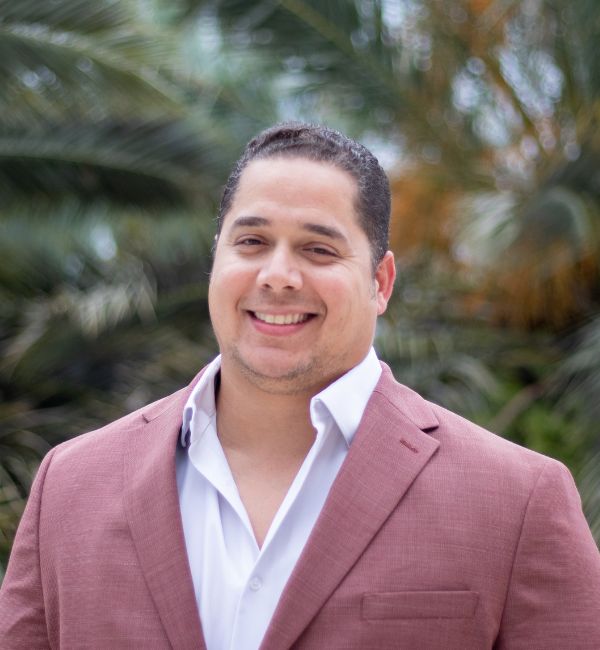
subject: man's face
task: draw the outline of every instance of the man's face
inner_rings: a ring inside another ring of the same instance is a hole
[[[230,210],[226,215],[217,243],[209,290],[209,305],[212,322],[221,351],[223,377],[232,372],[266,391],[276,393],[316,393],[365,358],[373,339],[376,317],[385,311],[394,280],[393,256],[389,251],[373,275],[369,242],[359,224],[355,209],[356,183],[349,174],[332,165],[301,158],[272,158],[252,161],[243,172]]]

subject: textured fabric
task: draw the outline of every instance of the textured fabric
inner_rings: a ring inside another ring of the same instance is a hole
[[[394,381],[388,370],[384,370],[347,456],[306,545],[285,588],[261,646],[262,650],[384,649],[471,650],[597,650],[600,646],[600,556],[582,514],[579,498],[570,475],[561,464],[503,440],[423,399]],[[54,648],[173,649],[204,648],[179,512],[174,456],[189,388],[93,433],[68,442],[54,449],[43,462],[21,524],[0,596],[0,647],[4,650]]]
[[[220,366],[219,357],[211,363],[192,392],[183,411],[182,439],[187,447],[187,453],[177,453],[177,479],[185,540],[195,592],[208,650],[256,650],[260,644],[284,587],[313,527],[360,423],[366,405],[381,374],[381,367],[372,348],[363,361],[312,398],[310,405],[311,420],[316,433],[314,442],[276,514],[261,549],[257,545],[251,525],[217,435],[214,380]]]

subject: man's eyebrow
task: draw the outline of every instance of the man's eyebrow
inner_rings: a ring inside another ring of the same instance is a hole
[[[268,226],[271,222],[267,219],[263,217],[255,216],[240,216],[233,221],[231,228],[244,227],[257,227]]]
[[[346,241],[346,237],[341,231],[336,228],[320,224],[312,223],[303,224],[303,229],[335,240]]]
[[[336,240],[343,241],[347,240],[346,236],[337,228],[317,223],[309,223],[302,224],[302,229],[310,232]],[[271,225],[271,221],[264,217],[250,215],[246,216],[241,216],[236,218],[231,225],[231,229],[243,227],[265,227]]]

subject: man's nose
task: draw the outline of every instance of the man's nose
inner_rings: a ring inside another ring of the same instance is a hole
[[[267,288],[275,291],[279,291],[287,289],[292,290],[297,290],[301,288],[302,284],[302,274],[298,265],[298,261],[293,252],[287,247],[282,245],[274,247],[271,253],[263,258],[263,263],[257,277],[257,281],[261,288]]]

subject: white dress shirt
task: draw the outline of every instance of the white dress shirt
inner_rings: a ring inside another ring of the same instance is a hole
[[[372,347],[364,360],[313,398],[310,403],[310,417],[316,432],[315,440],[272,521],[261,549],[257,544],[251,525],[217,435],[214,390],[214,379],[220,368],[220,356],[210,364],[190,396],[184,409],[181,442],[184,449],[177,456],[177,478],[185,541],[207,650],[255,650],[259,647],[283,590],[324,504],[330,488],[347,453],[368,401],[381,373],[381,367]]]

